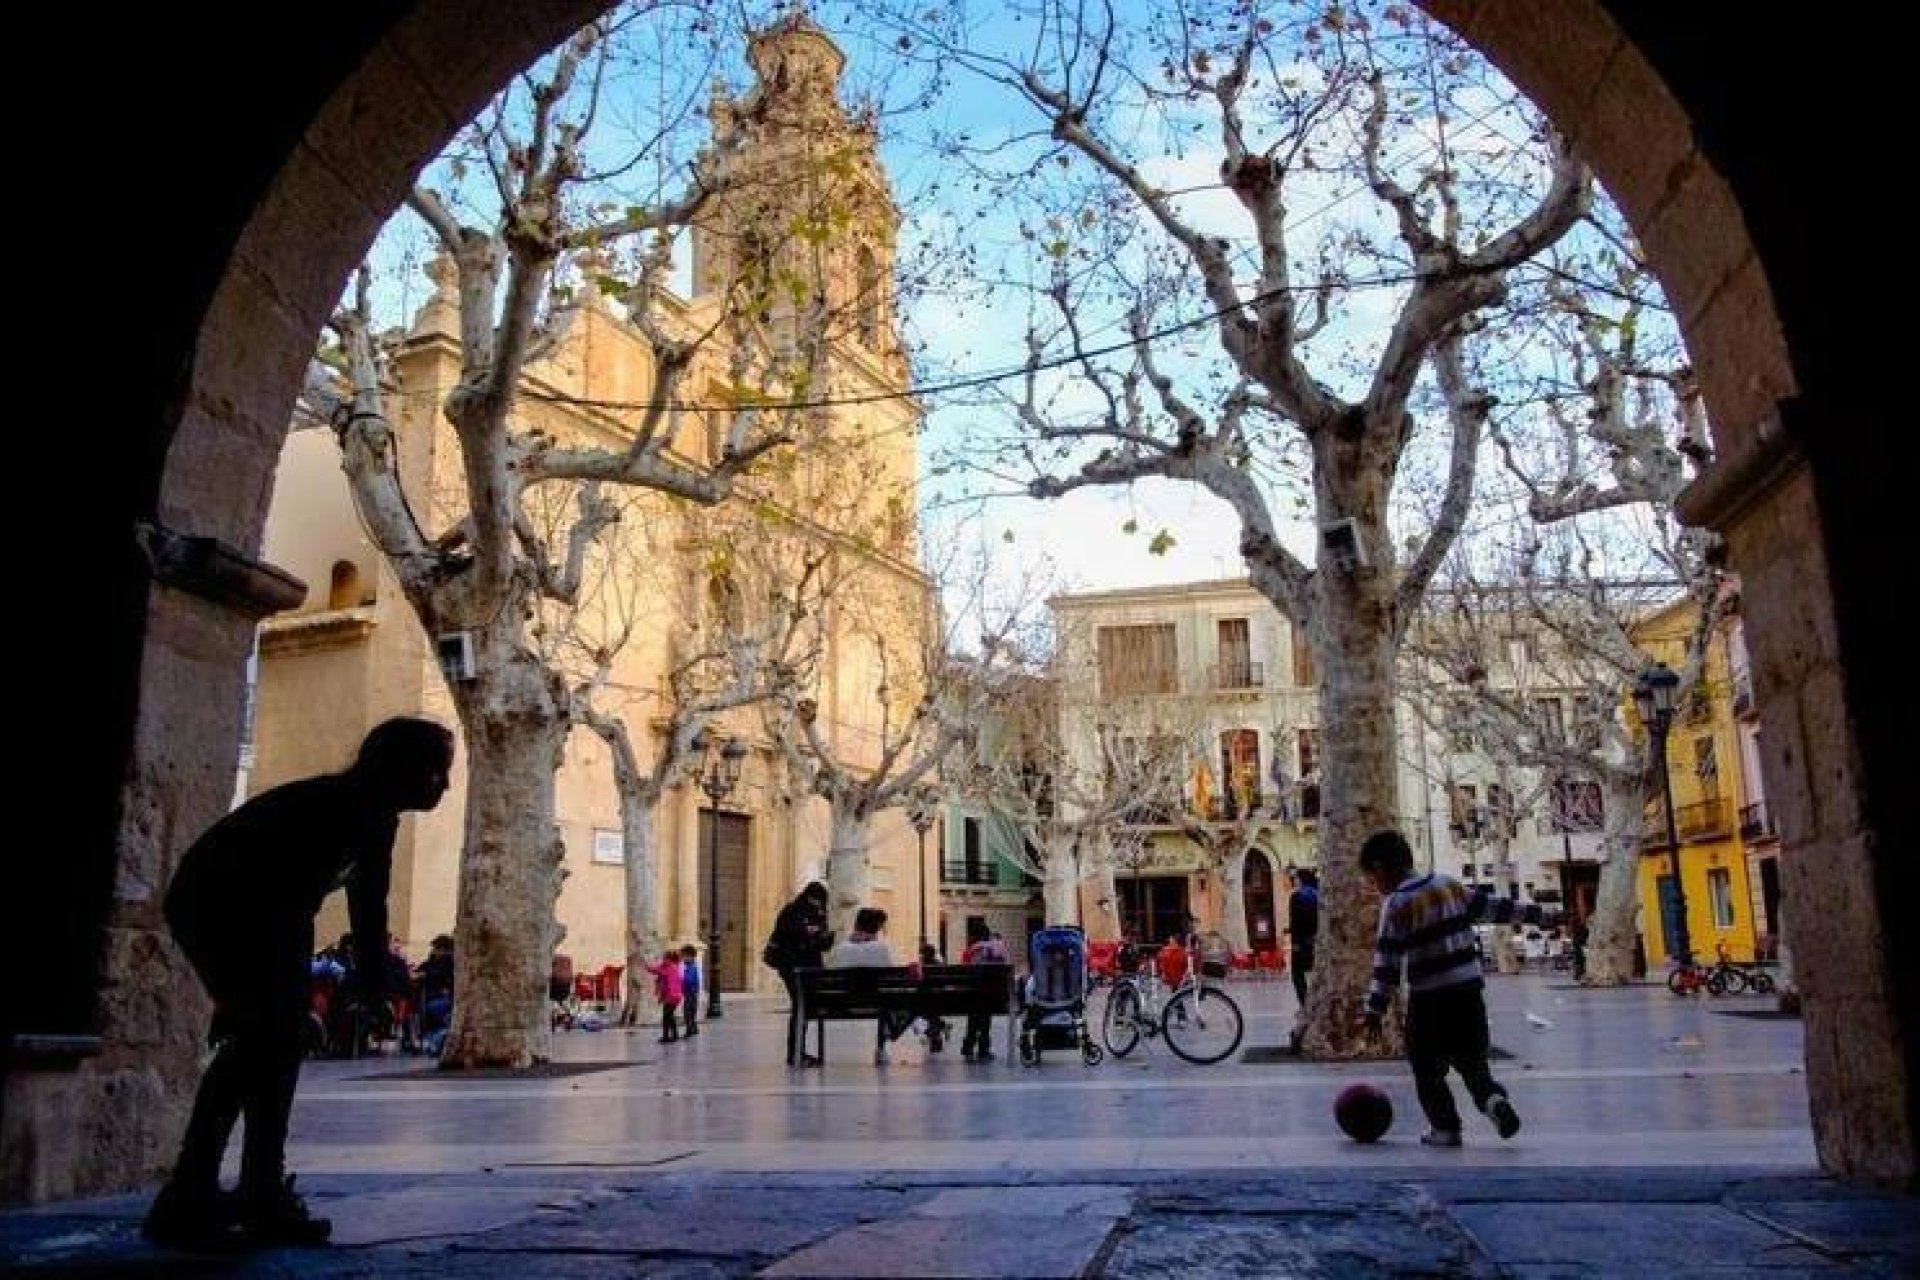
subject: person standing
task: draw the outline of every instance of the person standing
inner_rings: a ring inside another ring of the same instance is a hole
[[[392,849],[401,813],[435,808],[447,790],[455,743],[447,727],[424,719],[394,718],[372,728],[346,770],[290,782],[254,797],[213,824],[186,852],[167,892],[163,909],[170,931],[213,1000],[213,1055],[200,1082],[178,1159],[142,1224],[146,1238],[165,1247],[206,1248],[242,1241],[260,1245],[318,1246],[331,1238],[331,1222],[312,1215],[284,1169],[288,1122],[299,1074],[309,1001],[315,917],[328,894],[345,882],[357,960],[352,971],[368,1008],[381,999]],[[219,1191],[219,1171],[234,1125],[244,1113],[246,1123],[237,1195],[229,1202]]]
[[[698,1034],[699,1006],[703,976],[697,948],[690,944],[681,946],[680,953],[682,996],[682,1019],[685,1037],[690,1038]]]
[[[1320,912],[1317,871],[1301,867],[1292,872],[1295,886],[1288,899],[1288,931],[1291,942],[1290,968],[1292,984],[1300,1007],[1304,1008],[1307,1000],[1308,977],[1314,965]]]
[[[643,967],[655,978],[655,991],[662,1013],[660,1043],[670,1043],[681,1039],[676,1016],[683,997],[683,979],[681,954],[676,950],[670,948],[663,952],[658,964],[643,963]]]
[[[1398,830],[1377,831],[1364,842],[1358,858],[1362,872],[1385,897],[1381,907],[1372,975],[1365,1001],[1367,1028],[1377,1033],[1405,967],[1410,992],[1407,1004],[1406,1050],[1420,1102],[1430,1126],[1420,1141],[1434,1147],[1459,1147],[1462,1141],[1460,1116],[1446,1074],[1457,1070],[1479,1109],[1490,1119],[1503,1139],[1512,1138],[1522,1124],[1503,1086],[1493,1078],[1488,1065],[1490,1042],[1481,969],[1471,925],[1485,899],[1471,896],[1460,882],[1438,872],[1415,874],[1412,850]]]
[[[779,973],[789,999],[786,1062],[788,1066],[820,1066],[819,1057],[804,1053],[798,985],[795,974],[800,968],[822,968],[824,955],[832,943],[833,937],[829,931],[826,910],[829,894],[825,884],[809,882],[780,912],[762,954],[763,961]]]
[[[965,965],[1008,964],[1009,958],[1004,942],[993,936],[984,918],[974,917],[968,920],[966,930],[968,940],[960,961]],[[993,1014],[969,1012],[962,1042],[962,1058],[967,1061],[992,1062],[995,1056],[991,1048],[991,1027]]]

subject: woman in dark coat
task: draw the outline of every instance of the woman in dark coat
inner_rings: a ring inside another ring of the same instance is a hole
[[[762,958],[779,973],[790,1000],[786,1058],[787,1066],[819,1066],[820,1058],[803,1052],[803,1029],[800,1024],[797,969],[822,967],[825,954],[834,939],[827,926],[828,889],[820,882],[810,882],[780,911]]]

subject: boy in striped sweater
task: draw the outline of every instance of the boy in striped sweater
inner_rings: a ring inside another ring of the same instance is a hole
[[[1406,1025],[1407,1056],[1430,1128],[1420,1141],[1432,1147],[1460,1147],[1462,1122],[1446,1076],[1449,1067],[1459,1073],[1479,1109],[1493,1122],[1502,1138],[1512,1138],[1521,1124],[1503,1086],[1493,1079],[1488,1066],[1489,1034],[1480,964],[1471,925],[1485,899],[1471,897],[1460,882],[1439,873],[1415,874],[1412,850],[1398,830],[1383,830],[1366,839],[1359,856],[1362,873],[1384,894],[1365,1016],[1369,1030],[1377,1031],[1405,965],[1409,991]]]

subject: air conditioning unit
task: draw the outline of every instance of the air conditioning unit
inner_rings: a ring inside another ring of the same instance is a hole
[[[1369,567],[1370,560],[1355,519],[1347,517],[1321,525],[1319,530],[1322,549],[1329,564],[1346,572],[1352,572]]]
[[[475,678],[476,670],[473,637],[470,631],[459,631],[438,634],[435,639],[436,655],[444,676],[449,683],[469,681]]]

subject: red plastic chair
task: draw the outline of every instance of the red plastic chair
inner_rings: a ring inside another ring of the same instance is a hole
[[[625,966],[610,964],[602,967],[595,979],[597,1001],[608,1007],[618,1004],[621,998],[621,982]]]

